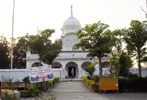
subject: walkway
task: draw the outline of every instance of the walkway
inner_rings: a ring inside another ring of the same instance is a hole
[[[49,90],[44,93],[43,92],[43,96],[46,96],[48,94],[53,94],[56,98],[56,100],[147,100],[147,93],[110,93],[100,94],[92,92],[89,88],[86,87],[84,83],[80,81],[75,82],[71,81],[67,82],[62,81],[64,82],[60,82],[53,87],[53,88]],[[32,98],[27,99],[25,98],[20,100],[36,100],[34,99],[30,99]]]

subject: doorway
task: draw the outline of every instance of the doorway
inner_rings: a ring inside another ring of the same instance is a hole
[[[74,67],[68,67],[68,76],[71,77],[72,77],[72,73],[71,72],[73,68],[74,71],[74,78],[76,75],[76,68]]]
[[[71,78],[72,76],[71,72],[73,67],[74,73],[74,77],[78,78],[78,65],[74,62],[69,62],[66,64],[67,72],[67,78]]]

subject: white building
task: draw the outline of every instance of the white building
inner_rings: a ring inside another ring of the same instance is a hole
[[[98,61],[98,58],[93,58],[91,61],[90,58],[86,57],[88,53],[89,52],[84,52],[81,50],[72,50],[72,48],[77,42],[78,44],[77,35],[74,33],[77,31],[81,28],[81,24],[80,23],[77,19],[73,17],[72,10],[72,6],[71,9],[71,14],[69,18],[63,23],[62,30],[62,36],[61,34],[62,42],[62,51],[57,58],[55,58],[54,62],[52,64],[52,68],[55,69],[60,69],[60,73],[55,73],[59,75],[60,75],[61,78],[65,78],[67,75],[67,77],[71,77],[71,70],[73,67],[75,74],[74,76],[77,78],[81,78],[84,72],[82,68],[85,67],[86,67],[90,64],[95,61]],[[27,64],[26,63],[26,67],[27,69],[36,66],[34,67],[39,66],[38,54],[32,54],[29,52],[28,52],[25,59]],[[102,66],[106,68],[107,67],[109,67],[110,63],[109,64],[108,58],[104,57],[103,59],[102,57]],[[42,65],[45,65],[43,62]],[[98,65],[97,68],[98,70]]]

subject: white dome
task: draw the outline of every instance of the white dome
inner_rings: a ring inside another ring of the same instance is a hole
[[[63,24],[62,29],[66,35],[66,33],[74,33],[80,29],[81,27],[81,25],[79,21],[75,18],[74,18],[72,14],[71,15],[66,21],[65,19],[65,22]]]

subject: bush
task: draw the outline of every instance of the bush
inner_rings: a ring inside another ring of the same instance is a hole
[[[41,91],[37,89],[36,84],[33,84],[33,87],[28,90],[32,93],[33,96],[38,96],[41,92]]]
[[[24,82],[28,82],[29,83],[30,82],[29,77],[25,77],[25,78],[21,80]]]
[[[87,85],[88,86],[94,91],[94,87],[95,89],[96,87],[96,92],[97,92],[99,85],[97,82],[95,87],[94,86],[94,80],[90,80],[86,77],[88,76],[82,76],[83,82],[85,82]]]
[[[50,85],[49,81],[46,81],[46,89],[47,91],[50,87]]]
[[[99,79],[100,79],[99,75],[94,75],[93,77],[93,81],[95,78],[97,83],[98,82],[99,84]]]
[[[86,83],[87,78],[88,80],[87,76],[82,76],[83,81]]]
[[[50,87],[53,87],[53,81],[49,81]]]
[[[119,92],[147,92],[147,78],[138,77],[138,78],[123,79],[119,79]]]
[[[95,70],[95,65],[99,63],[98,62],[94,62],[92,63],[87,67],[83,68],[83,71],[84,69],[87,73],[88,71],[88,74],[92,77]]]
[[[28,97],[32,96],[32,93],[28,90],[21,90],[20,93],[21,93],[21,97]]]
[[[91,82],[90,85],[91,89],[96,92],[98,92],[99,84],[97,82],[95,87],[94,85],[94,82]]]
[[[57,80],[57,84],[59,82],[60,78],[61,77],[54,77],[54,80]]]
[[[138,78],[138,75],[136,74],[132,74],[130,71],[129,74],[128,78]]]

